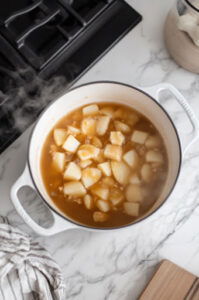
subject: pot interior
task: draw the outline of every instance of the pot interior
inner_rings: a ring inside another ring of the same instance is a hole
[[[52,103],[40,117],[35,127],[30,141],[29,150],[29,165],[32,178],[37,189],[42,197],[47,203],[52,208],[57,212],[68,219],[68,217],[63,215],[63,213],[58,209],[49,196],[44,186],[40,168],[40,163],[42,148],[46,138],[53,127],[60,119],[71,111],[80,106],[95,102],[111,102],[124,104],[133,108],[148,118],[158,129],[164,141],[167,152],[168,160],[168,175],[165,185],[159,198],[154,205],[146,215],[141,217],[141,219],[149,215],[161,205],[169,195],[175,184],[179,171],[181,159],[181,153],[179,141],[176,131],[169,117],[157,102],[149,96],[136,88],[117,83],[101,82],[93,83],[78,87],[70,91]]]

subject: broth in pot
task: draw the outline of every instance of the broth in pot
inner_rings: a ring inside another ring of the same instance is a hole
[[[159,197],[166,181],[168,170],[168,160],[164,143],[157,129],[152,122],[132,108],[120,104],[106,103],[94,103],[74,110],[61,119],[50,132],[44,144],[41,159],[41,168],[44,184],[49,195],[57,207],[69,218],[80,224],[97,228],[103,228],[120,227],[131,223],[149,211]]]

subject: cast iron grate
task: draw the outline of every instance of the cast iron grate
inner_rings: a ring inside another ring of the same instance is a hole
[[[0,6],[0,97],[0,153],[33,122],[45,106],[51,101],[54,95],[50,90],[45,94],[46,100],[42,102],[43,96],[40,89],[44,86],[48,88],[50,80],[57,77],[64,78],[68,88],[75,81],[131,29],[141,21],[141,16],[123,0],[18,0],[16,1],[8,0]],[[61,93],[61,88],[67,87],[58,85],[59,92]],[[16,119],[20,122],[20,126],[16,125]],[[16,114],[20,109],[20,115]]]

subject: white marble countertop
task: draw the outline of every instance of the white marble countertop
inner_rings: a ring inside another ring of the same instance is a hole
[[[26,158],[29,129],[5,152],[0,156],[0,214],[8,217],[11,223],[30,233],[48,249],[62,268],[65,277],[67,292],[67,299],[80,300],[88,299],[103,300],[135,300],[145,285],[157,264],[163,259],[169,259],[199,276],[199,142],[195,143],[190,149],[185,158],[179,180],[171,197],[152,218],[145,223],[130,227],[121,231],[115,231],[99,233],[92,233],[80,230],[70,230],[49,238],[39,237],[28,228],[17,214],[11,203],[9,195],[10,188],[23,170]],[[162,32],[164,20],[173,0],[162,1],[156,0],[128,0],[129,4],[133,5],[144,17],[143,22],[136,27],[85,75],[78,83],[104,79],[120,81],[139,86],[150,85],[161,82],[171,82],[184,94],[199,118],[199,77],[180,68],[170,59],[164,45]],[[27,190],[22,196],[26,198],[25,204],[31,215],[43,224],[50,212]],[[177,127],[182,131],[187,130],[187,123],[185,114],[171,97],[163,97],[163,104],[171,113]]]

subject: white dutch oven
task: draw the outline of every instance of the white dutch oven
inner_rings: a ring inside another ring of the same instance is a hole
[[[30,139],[27,165],[23,173],[13,186],[11,190],[11,199],[17,211],[27,224],[35,231],[39,234],[47,236],[55,234],[71,228],[82,228],[92,230],[96,229],[76,223],[60,211],[52,201],[47,192],[43,183],[40,167],[40,160],[43,145],[47,136],[56,123],[66,114],[80,106],[93,102],[111,102],[124,104],[135,109],[147,117],[158,129],[164,140],[168,155],[169,168],[166,182],[162,192],[158,200],[149,212],[138,220],[130,225],[142,220],[149,216],[159,208],[166,200],[171,193],[176,183],[181,166],[182,155],[187,149],[198,137],[199,124],[192,110],[184,98],[176,88],[169,84],[162,84],[141,90],[128,85],[114,82],[94,82],[77,87],[70,90],[63,96],[48,106],[46,110],[41,115],[34,128]],[[52,212],[54,217],[54,222],[51,228],[46,229],[38,225],[25,211],[18,198],[18,191],[25,186],[29,186],[38,192],[39,195],[48,206]],[[169,116],[158,102],[159,92],[166,89],[170,90],[174,94],[186,113],[192,125],[192,130],[191,134],[182,137],[181,143],[175,127]]]

